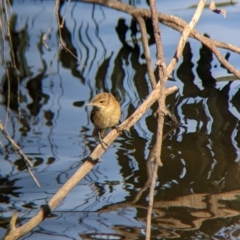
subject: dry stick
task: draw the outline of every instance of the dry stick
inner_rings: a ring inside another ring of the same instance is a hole
[[[58,28],[60,41],[59,42],[59,48],[58,48],[60,52],[61,47],[65,49],[65,51],[66,51],[72,55],[83,67],[87,67],[77,58],[77,56],[73,54],[69,48],[67,48],[67,47],[63,40],[61,28],[63,28],[64,23],[65,19],[65,15],[66,11],[64,13],[63,18],[61,23],[60,21],[59,12],[59,8],[60,0],[56,0],[55,7],[55,13],[56,15]],[[67,8],[69,4],[69,0],[68,3]]]
[[[205,5],[206,1],[204,0],[200,0],[194,15],[190,23],[185,28],[179,41],[178,46],[173,59],[171,61],[167,69],[167,71],[168,75],[170,75],[175,66],[179,59],[185,46],[188,36],[198,21],[201,15]],[[150,239],[151,235],[151,220],[152,214],[153,200],[154,192],[156,181],[158,166],[159,165],[155,164],[154,168],[149,197],[149,204],[147,222],[146,239]],[[155,0],[150,0],[151,11],[153,16],[153,26],[154,28],[159,28],[159,32],[160,34],[160,29],[158,23],[156,23],[156,11]],[[161,44],[159,49],[160,40],[161,42],[160,35],[154,34],[157,46],[158,60],[164,61],[160,58],[161,56],[162,51],[162,47]],[[164,74],[165,79],[160,79],[162,80],[160,81],[166,81],[167,76],[165,75]],[[154,29],[155,34],[157,32],[156,29]],[[163,82],[162,88],[163,87],[165,87]],[[161,123],[161,117],[160,120],[160,125]],[[161,152],[161,145],[160,147],[159,146]],[[163,69],[164,71],[164,67],[163,65]]]
[[[156,141],[158,144],[155,149],[155,159],[159,166],[162,166],[162,163],[160,159],[162,142],[162,136],[164,121],[164,116],[163,112],[165,109],[165,86],[168,76],[165,62],[164,53],[162,45],[161,34],[160,27],[158,21],[156,6],[155,0],[150,0],[150,7],[152,19],[153,29],[157,52],[157,61],[156,65],[158,66],[158,75],[160,78],[160,90],[161,88],[160,95],[159,105],[158,118],[158,127],[156,137]]]
[[[232,73],[238,78],[240,78],[240,72],[225,59],[217,48],[217,47],[233,51],[237,53],[240,53],[240,48],[235,46],[231,44],[228,44],[214,40],[209,39],[209,38],[204,36],[199,33],[194,29],[192,29],[190,35],[192,37],[198,40],[203,44],[209,48],[215,55],[219,61],[226,69]],[[167,21],[163,20],[162,22],[167,25],[177,30],[182,32],[186,25],[185,21],[173,16],[171,16]]]
[[[30,231],[46,218],[50,212],[54,210],[76,184],[91,170],[98,161],[85,161],[83,164],[64,185],[59,189],[57,193],[53,196],[45,207],[41,208],[39,212],[27,222],[21,226],[16,228],[17,215],[19,214],[14,213],[10,222],[9,228],[3,240],[12,240],[17,239]],[[118,128],[124,129],[128,129],[139,120],[148,109],[159,97],[160,89],[159,84],[152,92],[148,97],[130,117],[123,122]],[[102,148],[101,144],[99,144],[92,153],[89,157],[89,159],[99,159],[102,154],[106,151]],[[109,145],[114,141],[119,134],[116,130],[112,130],[103,140]],[[178,87],[172,87],[167,89],[165,94],[166,96],[176,91]]]
[[[216,48],[218,47],[233,51],[237,53],[240,53],[240,48],[235,46],[231,44],[228,44],[214,40],[212,40],[204,36],[192,28],[190,36],[198,40],[211,49],[216,56],[220,63],[228,70],[232,73],[238,78],[240,78],[240,72],[235,69],[220,53]],[[136,15],[144,17],[151,18],[151,14],[149,10],[140,8],[136,8],[128,4],[122,3],[117,1],[95,0],[82,0],[83,2],[99,4],[125,12],[132,15]],[[183,31],[183,30],[187,25],[187,23],[181,19],[175,16],[165,14],[161,13],[158,13],[158,20],[168,26],[181,32]],[[211,46],[215,46],[214,50]]]
[[[188,25],[185,25],[185,26],[178,44],[177,49],[174,55],[174,57],[169,64],[167,69],[169,74],[176,65],[181,55],[189,34],[196,30],[193,29],[198,21],[201,15],[206,2],[206,0],[200,0],[196,10],[193,17],[191,21]],[[205,41],[204,39],[204,44],[208,42],[212,42],[210,41]],[[202,40],[203,38],[201,38],[201,42]],[[205,38],[207,37],[203,37]]]
[[[52,63],[50,65],[47,75],[50,75],[50,73],[53,67],[54,61],[57,56],[57,54],[60,54],[61,49],[64,48],[66,52],[70,53],[84,68],[86,67],[77,57],[77,56],[73,54],[69,48],[67,48],[67,47],[63,40],[62,35],[61,28],[63,28],[65,20],[65,18],[66,10],[69,4],[70,0],[69,0],[64,12],[62,21],[60,23],[59,12],[59,8],[60,0],[56,0],[55,3],[55,5],[52,16],[50,26],[46,32],[44,34],[42,38],[42,43],[48,50],[50,49],[47,43],[47,39],[52,26],[53,16],[54,12],[55,13],[57,20],[58,29],[59,33],[59,43],[58,48],[55,54],[54,55]]]

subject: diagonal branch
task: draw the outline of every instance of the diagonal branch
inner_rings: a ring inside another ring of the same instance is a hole
[[[240,78],[240,71],[239,71],[226,60],[221,54],[217,48],[222,48],[233,51],[233,52],[240,53],[240,48],[231,44],[229,44],[210,39],[204,36],[194,29],[191,29],[190,33],[190,37],[192,37],[198,40],[203,44],[210,48],[213,52],[219,61],[226,69],[232,73],[238,78]],[[109,0],[108,1],[104,0],[81,0],[84,2],[89,3],[93,3],[103,5],[107,7],[122,11],[132,15],[135,16],[137,15],[143,17],[151,18],[151,14],[149,10],[148,9],[136,8],[128,4],[123,3],[121,2]],[[164,24],[180,32],[184,32],[183,31],[188,25],[185,21],[175,16],[165,14],[161,13],[157,12],[158,20],[162,22]]]
[[[100,143],[92,153],[77,171],[73,175],[58,191],[49,201],[47,205],[40,209],[38,213],[28,221],[21,226],[16,228],[17,214],[13,214],[10,226],[3,240],[14,240],[19,238],[23,236],[34,228],[38,225],[55,209],[71,190],[83,177],[85,177],[88,172],[91,171],[94,166],[98,163],[97,159],[99,159],[101,155],[106,151],[102,147]],[[122,123],[119,127],[122,129],[128,129],[140,119],[154,102],[159,98],[160,89],[159,86],[152,91],[152,92],[148,97],[132,115]],[[112,130],[103,140],[109,145],[120,135],[116,130]],[[166,90],[166,96],[176,91],[178,87],[172,87]],[[97,161],[93,161],[94,158]]]

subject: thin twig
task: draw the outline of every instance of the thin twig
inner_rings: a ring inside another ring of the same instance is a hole
[[[21,149],[9,135],[6,130],[4,125],[0,119],[0,129],[2,132],[2,133],[6,139],[10,142],[14,149],[32,168],[33,166],[32,162],[28,159],[28,158],[22,151]]]
[[[62,28],[63,28],[65,21],[65,15],[67,10],[69,6],[69,4],[71,1],[72,0],[68,0],[67,6],[65,8],[63,15],[62,22],[60,26]]]
[[[23,159],[26,165],[28,171],[39,188],[40,186],[40,185],[38,181],[32,172],[28,165],[29,164],[32,168],[33,166],[33,165],[31,161],[29,159],[23,152],[21,149],[10,136],[7,132],[7,131],[4,125],[0,119],[0,130],[4,136],[11,144],[13,148],[16,153],[17,154]]]

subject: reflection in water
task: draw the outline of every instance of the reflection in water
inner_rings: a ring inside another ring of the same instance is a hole
[[[14,1],[11,23],[11,34],[14,45],[13,49],[18,72],[14,68],[12,55],[7,53],[7,66],[1,68],[1,92],[2,98],[0,111],[1,119],[5,119],[7,106],[9,106],[8,131],[34,163],[34,171],[43,188],[37,189],[28,174],[21,159],[17,159],[9,143],[3,138],[2,142],[6,151],[1,150],[2,157],[0,181],[1,223],[0,236],[4,235],[12,211],[16,210],[20,212],[20,218],[23,222],[34,215],[41,205],[45,204],[66,180],[70,178],[81,163],[80,159],[84,159],[97,144],[91,136],[92,130],[85,104],[98,92],[109,91],[121,102],[122,114],[122,121],[133,112],[151,91],[141,45],[139,29],[134,19],[110,9],[79,3],[69,4],[63,26],[60,30],[53,24],[48,42],[51,52],[41,44],[42,33],[46,32],[50,24],[54,2],[40,2],[33,5],[25,2],[18,3]],[[231,239],[237,238],[239,231],[239,176],[240,166],[237,160],[239,149],[239,82],[216,82],[214,75],[219,74],[212,53],[204,45],[197,50],[190,40],[184,50],[182,59],[177,69],[174,83],[169,81],[169,86],[175,84],[179,87],[179,92],[173,94],[167,98],[167,105],[183,125],[172,130],[167,123],[163,132],[169,132],[163,143],[162,156],[163,167],[159,169],[156,189],[152,227],[152,238],[206,239],[216,237],[227,236]],[[104,161],[98,165],[76,186],[59,207],[36,229],[29,235],[27,239],[60,238],[73,238],[92,239],[96,238],[125,239],[144,238],[148,203],[148,188],[151,177],[152,163],[146,159],[152,148],[157,122],[153,114],[157,106],[153,106],[141,120],[132,128],[130,133],[122,133],[102,157]],[[77,59],[62,48],[55,60],[60,33],[66,46],[86,67],[84,68]],[[151,56],[155,58],[155,52],[151,21],[145,19],[151,47]],[[63,20],[66,3],[62,1],[59,13],[59,21]],[[23,18],[29,5],[32,11],[27,19]],[[166,51],[167,60],[173,53]],[[166,50],[171,43],[166,42]],[[43,8],[46,13],[39,14]],[[166,30],[168,35],[173,30]],[[80,16],[79,9],[84,10]],[[21,96],[18,100],[18,90]],[[8,38],[5,43],[9,45]]]
[[[212,76],[211,71],[211,67],[212,69],[211,63],[213,59],[213,54],[209,48],[204,45],[203,44],[200,50],[200,58],[198,61],[197,72],[199,77],[202,82],[203,86],[206,87],[215,86],[216,81]],[[208,37],[209,36],[205,34],[204,36]]]

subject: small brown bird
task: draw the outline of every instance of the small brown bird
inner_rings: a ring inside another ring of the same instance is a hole
[[[93,136],[96,136],[98,132],[98,138],[103,147],[103,142],[106,146],[107,144],[101,139],[103,138],[104,130],[108,128],[114,127],[118,130],[117,124],[119,123],[120,118],[121,114],[121,110],[120,105],[113,95],[109,93],[105,92],[96,95],[91,102],[86,105],[90,106],[94,106],[93,107],[90,117],[91,121],[94,125]]]

